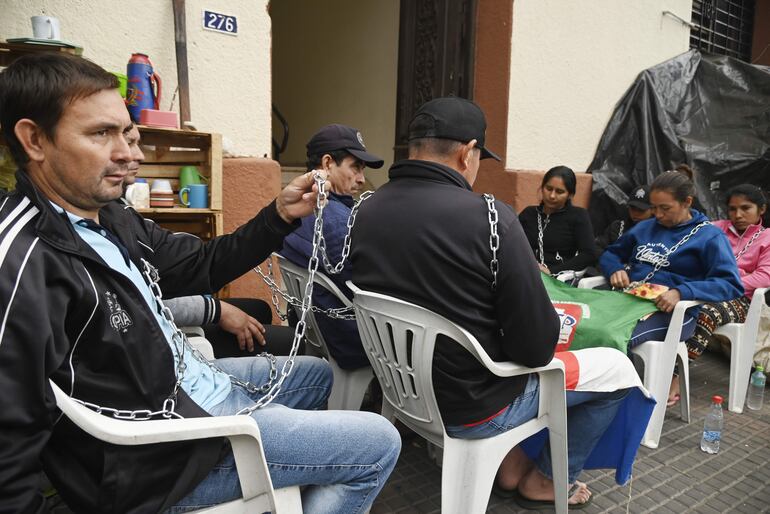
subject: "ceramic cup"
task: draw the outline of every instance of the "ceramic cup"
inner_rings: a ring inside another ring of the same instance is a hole
[[[208,188],[206,184],[191,184],[179,190],[179,198],[181,203],[187,207],[203,209],[208,207]],[[188,200],[184,200],[186,196]]]
[[[60,23],[58,18],[47,16],[32,16],[31,20],[34,38],[38,39],[61,40]]]

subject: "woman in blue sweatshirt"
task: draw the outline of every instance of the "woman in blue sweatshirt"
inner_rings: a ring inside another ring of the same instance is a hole
[[[744,293],[735,259],[730,244],[722,231],[709,223],[707,217],[691,207],[696,192],[692,179],[681,172],[669,172],[658,176],[650,185],[650,196],[654,217],[640,222],[605,250],[600,259],[600,267],[614,288],[626,288],[631,282],[642,281],[666,286],[670,289],[654,300],[659,311],[636,325],[629,342],[629,349],[648,340],[663,340],[674,307],[679,300],[701,300],[709,302],[722,302],[741,297]],[[686,312],[680,340],[689,339],[694,333],[698,307]],[[653,277],[647,278],[648,274],[654,271]]]

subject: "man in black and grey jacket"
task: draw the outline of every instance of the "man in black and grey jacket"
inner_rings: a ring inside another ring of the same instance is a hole
[[[77,512],[159,512],[175,506],[191,509],[232,500],[241,496],[232,454],[221,439],[142,446],[114,446],[87,435],[57,411],[49,379],[74,398],[111,409],[161,411],[169,416],[196,417],[231,414],[254,405],[258,396],[230,382],[229,372],[258,386],[266,382],[272,365],[264,358],[217,359],[215,370],[175,342],[171,325],[162,317],[155,282],[168,297],[214,292],[266,258],[298,224],[296,220],[311,213],[316,200],[311,173],[293,180],[275,201],[235,232],[203,244],[198,238],[166,231],[113,201],[119,198],[131,155],[126,139],[132,125],[112,75],[87,60],[63,54],[48,53],[20,58],[0,74],[0,121],[5,139],[19,167],[16,192],[0,198],[0,452],[0,513],[43,512],[46,508],[38,487],[40,471],[44,470],[71,509]],[[347,512],[368,508],[394,466],[401,445],[396,430],[383,418],[372,414],[318,411],[328,396],[332,373],[322,360],[302,356],[273,404],[250,414],[258,421],[274,486],[302,485],[305,511],[320,509],[319,501]],[[278,357],[278,370],[286,360]]]

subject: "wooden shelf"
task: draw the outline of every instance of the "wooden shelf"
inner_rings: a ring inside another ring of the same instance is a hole
[[[172,208],[146,208],[135,209],[142,214],[169,214],[174,215],[197,214],[213,214],[218,213],[221,211],[209,209],[203,209],[180,207],[174,207]]]
[[[206,240],[223,234],[222,205],[222,161],[221,134],[144,126],[140,125],[141,143],[146,160],[141,164],[138,176],[147,179],[150,184],[156,179],[165,179],[170,181],[174,194],[178,196],[180,167],[190,165],[195,166],[208,186],[209,198],[209,208],[203,209],[187,208],[178,204],[173,207],[137,209],[143,216],[174,232],[187,232]]]

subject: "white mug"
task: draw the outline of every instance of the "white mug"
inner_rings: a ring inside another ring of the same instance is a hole
[[[60,24],[58,18],[47,16],[32,16],[31,18],[33,33],[33,37],[37,39],[61,40]]]
[[[149,184],[145,182],[136,182],[136,183],[129,185],[126,190],[125,197],[130,204],[136,208],[150,208],[150,193]]]

